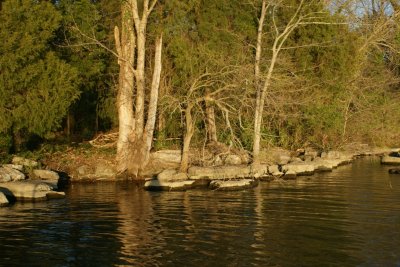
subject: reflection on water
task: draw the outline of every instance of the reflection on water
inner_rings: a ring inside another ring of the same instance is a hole
[[[249,266],[400,266],[400,176],[387,174],[387,168],[381,167],[377,161],[365,159],[332,172],[285,183],[265,183],[253,190],[230,192],[199,190],[184,192],[147,192],[132,184],[101,183],[97,184],[75,184],[69,188],[66,199],[42,203],[24,203],[0,209],[0,265],[43,266]]]

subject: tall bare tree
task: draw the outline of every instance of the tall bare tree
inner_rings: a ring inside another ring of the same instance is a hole
[[[326,11],[312,9],[312,5],[318,6],[318,2],[313,0],[309,1],[302,0],[294,2],[292,6],[285,5],[284,1],[277,1],[261,0],[261,11],[259,17],[255,62],[255,82],[257,91],[254,123],[253,146],[253,164],[258,165],[260,160],[259,156],[260,152],[261,132],[262,120],[266,97],[270,88],[273,75],[280,53],[285,49],[284,45],[291,34],[298,28],[305,25],[316,24],[329,24],[324,21]],[[260,70],[260,61],[262,57],[263,38],[265,34],[263,29],[267,15],[271,17],[270,22],[272,45],[267,48],[271,50],[271,55],[265,73]],[[294,10],[291,16],[284,25],[278,25],[277,16],[278,9],[290,8]]]
[[[161,36],[156,40],[153,72],[147,111],[147,119],[145,119],[146,81],[146,70],[145,66],[146,56],[146,30],[149,16],[159,0],[146,0],[142,1],[134,0],[124,0],[121,5],[122,19],[121,30],[116,26],[114,32],[120,70],[119,80],[118,97],[117,101],[119,121],[119,136],[117,144],[117,151],[118,171],[121,172],[127,171],[136,176],[148,163],[154,132],[159,90],[161,71],[162,37]]]

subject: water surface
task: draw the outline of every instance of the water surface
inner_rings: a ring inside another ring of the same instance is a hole
[[[0,266],[222,266],[400,266],[400,175],[389,175],[386,167],[382,167],[376,159],[368,158],[330,172],[290,182],[262,183],[259,187],[251,190],[232,192],[197,190],[182,192],[148,192],[131,183],[72,184],[67,191],[67,198],[43,203],[18,203],[10,207],[0,209]]]

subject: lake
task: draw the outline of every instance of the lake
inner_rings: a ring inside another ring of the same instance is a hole
[[[12,206],[0,209],[0,266],[248,266],[400,266],[400,175],[388,175],[388,168],[380,165],[379,158],[372,157],[355,161],[352,165],[340,167],[332,172],[301,178],[296,181],[262,183],[255,189],[231,192],[200,190],[181,192],[148,192],[133,183],[95,183],[73,184],[67,187],[65,199],[39,203],[17,203]]]

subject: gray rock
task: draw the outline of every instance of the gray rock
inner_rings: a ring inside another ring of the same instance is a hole
[[[256,166],[251,166],[252,169],[251,170],[254,178],[265,178],[270,176],[269,173],[269,166],[265,164],[261,164]]]
[[[252,174],[251,167],[243,165],[238,166],[232,166],[210,167],[193,167],[189,168],[188,173],[189,178],[194,180],[198,179],[202,179],[215,180],[221,179],[244,178],[248,178],[253,176]]]
[[[50,185],[42,182],[34,181],[18,181],[16,182],[0,183],[0,191],[6,195],[13,198],[24,200],[31,200],[35,201],[42,200],[47,200],[47,193],[51,192],[54,189]]]
[[[288,173],[290,171],[295,173],[298,175],[311,175],[314,173],[315,169],[314,165],[312,164],[307,163],[303,162],[295,162],[283,166],[282,169],[282,170],[284,173]]]
[[[280,165],[284,165],[289,163],[291,159],[291,157],[286,155],[281,155],[277,156],[276,160],[276,164]]]
[[[158,174],[157,177],[158,180],[163,182],[172,181],[179,181],[186,180],[188,179],[188,175],[185,173],[179,173],[177,170],[173,169],[167,169]]]
[[[242,164],[242,160],[240,156],[232,154],[228,155],[225,159],[224,163],[227,165],[238,165]]]
[[[305,152],[304,156],[305,160],[313,160],[318,157],[319,154],[318,151],[317,151],[310,149],[306,149]]]
[[[381,164],[390,165],[400,165],[400,157],[394,157],[386,155],[381,158]]]
[[[58,179],[60,178],[58,173],[50,170],[36,169],[37,170],[33,170],[33,174],[36,179],[49,180],[56,181],[60,180]]]
[[[338,151],[329,151],[327,152],[322,152],[321,157],[321,158],[326,159],[340,159],[341,157],[341,153]]]
[[[22,157],[14,156],[12,160],[12,163],[18,165],[22,165],[28,167],[33,168],[38,166],[38,162],[33,160],[27,159]]]
[[[6,206],[10,203],[9,202],[6,196],[3,192],[0,192],[0,207]]]
[[[24,165],[9,164],[4,164],[3,167],[11,168],[22,172],[24,167],[22,166]]]
[[[145,182],[144,187],[147,190],[157,190],[176,191],[185,190],[191,187],[195,182],[194,180],[171,181],[161,181],[157,179],[152,179]]]
[[[3,167],[0,168],[0,182],[18,181],[23,180],[25,179],[25,175],[21,172],[15,169],[8,167],[3,166]]]
[[[316,158],[314,161],[310,162],[310,163],[314,165],[315,171],[322,172],[327,171],[331,171],[338,166],[339,161],[337,160],[329,160],[320,158]]]
[[[302,159],[297,157],[293,157],[292,159],[291,157],[290,163],[301,163],[304,161]]]
[[[268,170],[269,174],[275,177],[281,177],[284,173],[279,170],[279,166],[277,165],[272,165],[268,167]]]
[[[239,190],[249,188],[251,188],[257,185],[257,181],[253,179],[243,179],[239,180],[226,180],[228,181],[221,180],[217,180],[211,181],[209,187],[212,189],[228,191],[235,190]]]

